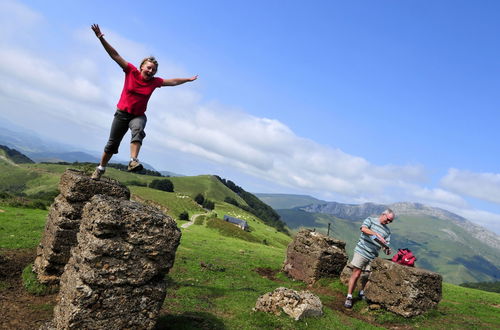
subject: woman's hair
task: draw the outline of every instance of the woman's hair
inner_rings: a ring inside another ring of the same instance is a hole
[[[153,63],[156,67],[156,72],[158,69],[158,63],[155,57],[154,56],[150,56],[145,58],[141,61],[139,68],[140,69],[145,62],[149,62]]]

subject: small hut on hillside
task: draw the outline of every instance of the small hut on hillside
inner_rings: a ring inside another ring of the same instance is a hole
[[[248,231],[249,229],[248,223],[244,220],[233,217],[226,215],[224,215],[223,220],[236,225],[242,229],[243,230]]]

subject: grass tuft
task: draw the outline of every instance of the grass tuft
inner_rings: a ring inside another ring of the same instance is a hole
[[[35,273],[32,271],[33,264],[28,264],[23,270],[22,275],[23,285],[27,292],[34,295],[41,296],[49,294],[54,293],[56,290],[54,286],[48,286],[41,283],[38,280]]]

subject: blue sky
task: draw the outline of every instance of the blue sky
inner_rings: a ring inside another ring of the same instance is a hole
[[[106,141],[112,117],[123,83],[123,72],[107,55],[90,29],[92,23],[99,23],[106,38],[126,60],[136,64],[144,57],[153,54],[160,62],[158,76],[165,78],[199,75],[197,82],[156,90],[149,103],[147,135],[140,158],[157,169],[190,175],[215,174],[233,180],[248,191],[308,194],[321,199],[350,203],[414,201],[445,208],[500,234],[499,108],[500,64],[498,1],[310,1],[151,1],[145,4],[129,1],[24,1],[0,0],[0,116],[44,137],[74,145],[99,155]],[[128,142],[124,140],[119,156],[127,158]]]

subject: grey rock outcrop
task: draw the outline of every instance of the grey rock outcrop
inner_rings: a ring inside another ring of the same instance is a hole
[[[54,310],[53,329],[150,329],[154,328],[158,314],[166,295],[166,285],[165,276],[173,265],[176,251],[181,234],[174,220],[153,207],[122,199],[97,194],[84,206],[80,230],[77,236],[78,245],[73,248],[60,283],[59,302]]]
[[[92,179],[80,171],[69,169],[63,173],[60,180],[59,187],[60,193],[55,199],[48,214],[45,229],[40,243],[37,249],[37,255],[34,262],[33,270],[37,275],[38,280],[42,283],[47,284],[57,284],[67,262],[70,256],[70,249],[76,245],[76,236],[79,230],[82,211],[84,206],[94,195],[101,194],[123,199],[130,199],[130,193],[128,188],[116,181],[111,179],[104,178],[98,181]]]
[[[328,277],[338,277],[347,263],[348,257],[345,251],[345,242],[335,239],[307,229],[303,229],[297,233],[294,239],[289,245],[287,249],[287,253],[283,268],[284,272],[295,279],[303,281],[307,283],[312,283],[321,278]]]
[[[387,206],[371,203],[366,203],[357,205],[353,204],[346,204],[335,202],[327,202],[319,204],[313,204],[299,208],[302,210],[307,212],[320,213],[331,214],[342,219],[348,219],[354,221],[362,220],[369,216],[377,215],[384,211],[387,207]]]
[[[253,310],[256,311],[261,311],[275,314],[276,315],[280,315],[282,311],[284,312],[296,320],[302,319],[306,317],[318,317],[323,315],[322,308],[322,304],[320,299],[309,291],[297,291],[283,287],[279,287],[272,292],[267,293],[259,297]]]
[[[365,288],[365,296],[368,302],[379,305],[388,310],[405,317],[412,317],[423,313],[437,306],[442,296],[442,275],[419,268],[400,265],[388,260],[377,258],[371,264],[371,273]]]

